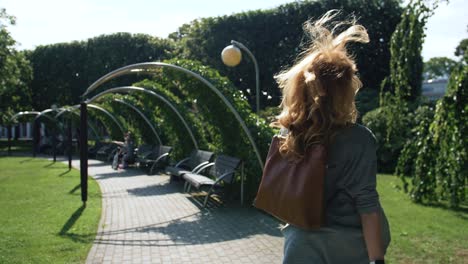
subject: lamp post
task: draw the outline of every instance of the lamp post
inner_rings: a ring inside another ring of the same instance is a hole
[[[260,86],[259,73],[259,69],[257,61],[255,57],[252,53],[246,46],[239,42],[231,39],[231,44],[223,49],[221,56],[223,63],[228,66],[233,67],[237,66],[240,62],[242,58],[241,50],[245,51],[249,55],[252,60],[254,64],[256,77],[256,109],[257,115],[259,115],[260,107]],[[258,118],[257,121],[258,123]]]

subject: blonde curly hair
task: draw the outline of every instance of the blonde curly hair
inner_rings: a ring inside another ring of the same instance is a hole
[[[310,35],[311,43],[293,66],[275,76],[283,95],[281,105],[282,111],[272,126],[287,128],[289,132],[280,147],[280,152],[287,157],[297,160],[302,158],[307,147],[314,144],[326,144],[337,129],[347,126],[356,122],[357,112],[355,105],[355,95],[362,85],[356,74],[357,68],[353,59],[348,53],[345,47],[347,43],[353,42],[368,43],[369,39],[366,29],[362,26],[357,24],[355,19],[344,22],[332,22],[340,12],[332,9],[316,21],[307,21],[304,25],[304,31]],[[336,35],[336,31],[342,32]]]

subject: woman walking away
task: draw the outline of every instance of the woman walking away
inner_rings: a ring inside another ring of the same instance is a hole
[[[384,263],[384,256],[390,241],[390,234],[387,220],[379,201],[379,197],[376,188],[376,144],[375,137],[369,129],[361,125],[356,124],[357,112],[355,105],[355,95],[362,85],[356,74],[357,70],[354,60],[347,52],[345,45],[352,42],[368,43],[369,39],[366,29],[355,21],[345,22],[334,22],[338,14],[336,9],[328,12],[316,22],[307,22],[303,28],[311,35],[312,42],[310,46],[292,67],[282,72],[275,77],[282,91],[283,97],[281,105],[282,111],[274,125],[280,127],[284,136],[279,146],[279,152],[285,158],[296,161],[303,159],[308,147],[318,144],[325,146],[327,155],[326,170],[324,178],[324,223],[321,227],[313,229],[304,229],[289,223],[283,230],[285,239],[283,263],[330,263],[335,264]]]

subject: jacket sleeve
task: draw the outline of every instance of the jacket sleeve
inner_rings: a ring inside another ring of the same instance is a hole
[[[376,150],[376,141],[371,133],[361,139],[353,143],[353,149],[349,152],[351,156],[348,165],[346,188],[352,197],[358,214],[375,212],[380,210],[380,206],[379,197],[376,188],[377,161]]]

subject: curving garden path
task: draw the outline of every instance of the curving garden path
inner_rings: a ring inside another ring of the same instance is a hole
[[[108,164],[94,160],[89,160],[89,173],[98,183],[102,192],[103,210],[97,236],[87,259],[87,263],[255,263],[281,263],[283,242],[278,222],[252,208],[243,208],[237,205],[227,205],[210,209],[201,209],[190,196],[181,192],[182,183],[169,183],[169,177],[165,175],[148,176],[141,171],[134,169],[113,171]],[[76,167],[79,161],[74,160]]]

